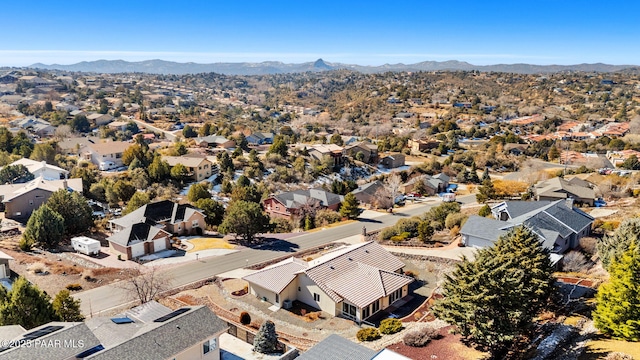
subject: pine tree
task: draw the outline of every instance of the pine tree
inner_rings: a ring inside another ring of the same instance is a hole
[[[340,215],[349,219],[355,219],[359,216],[360,212],[358,206],[359,202],[353,193],[348,193],[344,198],[344,200],[341,205],[340,211]]]
[[[25,278],[21,277],[15,281],[10,292],[8,292],[5,299],[0,306],[0,325],[21,325],[27,330],[57,319],[49,296],[45,293],[35,286],[30,284]]]
[[[93,212],[86,199],[80,194],[76,192],[70,192],[66,189],[62,189],[53,193],[46,203],[53,211],[61,215],[64,220],[65,234],[74,235],[88,230],[93,224],[92,214]]]
[[[486,166],[482,176],[481,181],[483,182],[487,180],[491,180],[489,172],[489,168],[487,167]]]
[[[444,285],[444,298],[433,307],[434,314],[439,318],[456,326],[456,331],[469,341],[481,348],[498,353],[529,329],[532,324],[533,317],[545,306],[553,290],[552,268],[549,261],[548,250],[544,249],[537,235],[521,225],[500,238],[494,246],[479,251],[474,262],[465,258],[451,275],[447,275]]]
[[[84,317],[81,312],[80,307],[80,300],[74,299],[70,294],[69,290],[64,289],[59,292],[54,299],[52,305],[54,311],[60,321],[71,322],[76,322],[83,321]]]
[[[31,244],[38,244],[48,248],[55,248],[61,240],[65,230],[65,221],[63,217],[45,204],[33,212],[27,223],[23,236],[26,243]]]
[[[593,314],[594,324],[603,333],[614,337],[632,341],[640,341],[640,253],[634,239],[620,258],[615,258],[610,265],[610,280],[601,286],[596,295],[597,305]]]
[[[278,339],[275,329],[275,325],[272,321],[268,320],[262,324],[259,330],[254,339],[254,351],[265,354],[272,353],[276,352],[277,349]]]
[[[624,220],[616,230],[613,235],[603,237],[597,244],[597,251],[605,269],[609,270],[609,266],[616,260],[619,260],[622,255],[629,247],[632,242],[640,245],[640,218],[635,218]]]

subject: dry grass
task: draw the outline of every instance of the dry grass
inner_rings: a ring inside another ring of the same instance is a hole
[[[587,344],[587,349],[583,355],[578,359],[581,360],[602,359],[607,353],[614,352],[621,352],[630,355],[635,359],[640,359],[640,342],[631,342],[609,339],[590,340]]]
[[[234,249],[235,245],[229,244],[226,240],[219,238],[198,238],[194,239],[191,239],[187,241],[195,246],[187,252],[195,252],[203,250],[214,249]]]

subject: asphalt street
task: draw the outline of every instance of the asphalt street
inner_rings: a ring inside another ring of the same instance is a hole
[[[278,240],[270,241],[268,245],[257,248],[248,248],[241,251],[221,256],[211,257],[164,270],[171,279],[171,287],[176,288],[226,272],[278,258],[286,255],[316,247],[362,233],[363,225],[369,231],[374,231],[395,224],[401,217],[409,217],[422,214],[434,205],[439,205],[440,201],[426,201],[421,203],[412,204],[396,210],[394,214],[386,214],[370,219],[361,219],[356,222],[308,233],[285,240]],[[78,293],[74,297],[81,300],[81,308],[85,316],[94,316],[103,312],[131,303],[127,291],[116,283],[107,285]],[[471,197],[461,197],[457,200],[463,203],[472,202]]]

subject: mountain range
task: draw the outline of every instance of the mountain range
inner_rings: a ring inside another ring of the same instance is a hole
[[[33,64],[28,68],[98,73],[128,73],[173,74],[177,75],[213,72],[230,75],[262,75],[271,74],[327,71],[341,69],[347,69],[364,73],[398,72],[405,71],[470,71],[519,73],[523,74],[550,73],[570,71],[593,72],[614,72],[632,68],[637,69],[637,65],[614,65],[599,63],[590,64],[560,65],[508,64],[484,65],[474,65],[466,62],[456,61],[426,61],[413,64],[386,64],[378,66],[368,66],[327,62],[321,59],[312,62],[298,63],[286,63],[275,61],[269,61],[257,63],[242,62],[238,63],[218,63],[202,64],[190,62],[183,63],[160,60],[156,59],[137,62],[130,62],[122,60],[109,60],[85,61],[69,65],[52,64],[48,65],[40,63]]]

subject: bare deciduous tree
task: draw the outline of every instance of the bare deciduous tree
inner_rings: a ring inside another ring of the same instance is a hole
[[[160,271],[157,267],[153,267],[142,270],[138,267],[123,270],[128,279],[118,283],[119,287],[123,288],[127,293],[128,300],[138,301],[143,304],[157,298],[161,293],[170,289],[171,287],[171,279],[169,275]]]
[[[400,192],[400,187],[402,183],[402,178],[397,174],[393,174],[386,179],[386,187],[391,195],[392,201],[395,201],[396,198]]]

